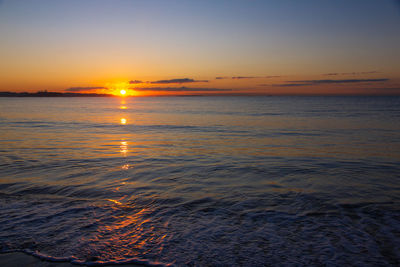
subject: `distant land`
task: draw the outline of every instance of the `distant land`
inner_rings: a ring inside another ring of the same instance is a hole
[[[71,93],[53,92],[43,91],[39,91],[34,93],[24,92],[18,92],[20,93],[14,92],[0,92],[0,97],[112,97],[115,95],[107,94],[87,93]]]

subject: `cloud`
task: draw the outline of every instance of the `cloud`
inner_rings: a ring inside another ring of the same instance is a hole
[[[250,76],[235,76],[231,78],[234,79],[249,79],[258,78],[260,77]]]
[[[230,79],[228,78],[233,79],[248,79],[265,78],[270,78],[283,77],[281,76],[272,75],[270,76],[241,76],[225,77],[221,77],[221,76],[214,78],[217,79]]]
[[[191,92],[210,91],[232,91],[232,89],[228,89],[212,88],[197,88],[179,87],[149,87],[145,88],[132,88],[133,90],[138,91],[155,91],[174,92]]]
[[[140,80],[133,80],[129,81],[129,84],[137,84],[144,83]]]
[[[196,80],[188,78],[183,78],[179,79],[174,79],[164,80],[152,81],[148,83],[155,84],[163,84],[180,83],[186,83],[203,82],[208,82],[208,80]]]
[[[274,78],[281,77],[283,76],[276,75],[272,75],[270,76],[264,76],[264,78]]]
[[[287,82],[291,83],[300,83],[319,84],[328,84],[347,83],[354,83],[373,82],[384,82],[390,80],[387,78],[382,78],[378,79],[351,79],[333,80],[326,79],[324,80],[308,80],[290,81]]]
[[[357,75],[372,74],[381,73],[377,71],[369,71],[367,72],[355,72],[339,73],[330,73],[322,74],[322,75],[326,76],[330,76],[347,75]]]
[[[362,83],[381,82],[385,82],[390,80],[387,78],[381,78],[379,79],[349,79],[333,80],[329,79],[319,80],[305,80],[287,81],[283,84],[276,84],[271,86],[286,87],[307,86],[309,86],[323,84],[336,84],[357,83]],[[264,84],[260,86],[266,86],[268,85]]]
[[[66,89],[63,91],[71,92],[75,92],[86,91],[90,90],[103,89],[108,89],[105,87],[71,87]]]

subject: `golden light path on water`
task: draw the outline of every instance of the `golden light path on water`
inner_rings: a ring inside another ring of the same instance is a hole
[[[146,215],[152,211],[148,208],[138,208],[129,200],[131,196],[125,195],[117,199],[108,198],[103,199],[109,203],[103,204],[107,207],[112,209],[117,213],[122,212],[123,214],[113,217],[111,222],[102,225],[96,235],[87,240],[90,245],[86,249],[89,251],[102,251],[114,259],[123,259],[128,255],[134,256],[142,254],[148,245],[158,244],[160,254],[163,249],[163,244],[164,240],[167,236],[163,229],[156,229]],[[121,167],[123,171],[128,170],[131,166],[127,160],[128,148],[129,144],[126,137],[122,136],[119,145],[119,152],[123,155],[124,161]],[[127,174],[123,172],[119,184],[114,189],[114,191],[119,191],[121,187],[126,184],[124,175]],[[125,98],[121,99],[121,105],[120,109],[127,110]],[[120,120],[120,125],[123,126],[127,124],[127,119],[123,117]],[[123,90],[121,90],[121,95],[124,95]],[[127,227],[131,230],[126,231]]]
[[[120,143],[120,153],[122,153],[124,157],[125,158],[126,158],[128,150],[128,142],[124,140],[123,139]],[[125,118],[121,118],[120,120],[120,124],[122,125],[126,125],[127,121]],[[130,165],[127,163],[122,166],[122,169],[126,170],[129,169]],[[122,99],[121,101],[121,105],[125,105],[126,103],[125,99]],[[125,106],[121,106],[120,109],[126,110],[128,108]],[[121,90],[121,95],[125,95],[125,90]]]

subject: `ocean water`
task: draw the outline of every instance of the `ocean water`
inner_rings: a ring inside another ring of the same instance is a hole
[[[116,98],[0,98],[0,252],[20,251],[50,260],[69,261],[80,264],[141,263],[146,265],[209,266],[399,266],[400,260],[400,97],[174,97]]]

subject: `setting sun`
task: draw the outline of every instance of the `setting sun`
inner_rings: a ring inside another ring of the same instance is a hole
[[[126,93],[126,90],[120,90],[120,94],[123,95],[127,94]]]

